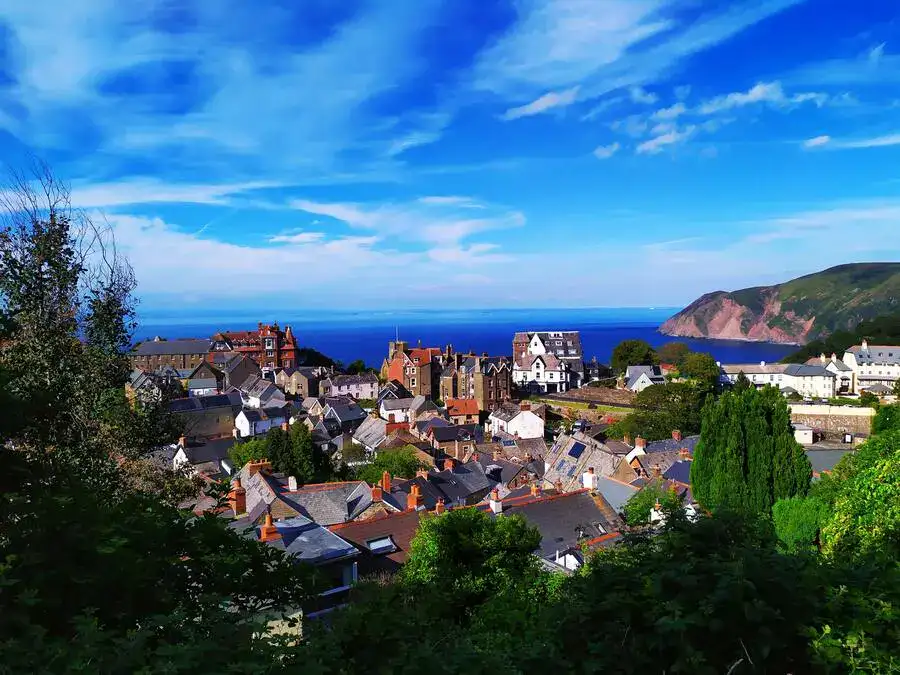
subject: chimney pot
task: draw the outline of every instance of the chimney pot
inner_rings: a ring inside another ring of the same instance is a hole
[[[436,515],[440,515],[444,513],[445,507],[445,503],[442,497],[437,502],[434,511]]]
[[[653,473],[655,477],[657,477],[661,476],[661,467],[658,463],[653,466]]]
[[[682,432],[679,430],[673,430],[672,433],[672,439],[679,442],[682,440]]]
[[[416,510],[423,505],[423,498],[419,486],[415,484],[413,484],[407,497],[407,510]]]
[[[630,435],[630,434],[625,433],[623,437],[623,442],[625,445],[632,446],[632,439]]]
[[[494,450],[492,453],[492,461],[496,461],[500,460],[501,456],[501,454],[499,450]]]
[[[531,484],[531,496],[534,497],[539,497],[541,494],[541,490],[540,485],[536,482]]]
[[[502,502],[500,499],[498,489],[493,489],[490,494],[490,507],[491,511],[495,514],[501,513],[503,509]]]
[[[296,476],[288,476],[288,491],[298,491],[298,482]]]
[[[642,450],[646,448],[646,441],[642,436],[637,436],[634,440],[634,447],[642,449]]]
[[[381,485],[382,489],[385,493],[390,493],[391,489],[391,474],[385,470],[382,475]]]
[[[281,538],[281,536],[273,522],[273,520],[270,512],[267,512],[265,518],[264,525],[261,527],[259,541],[264,542],[273,541]]]
[[[187,446],[187,438],[184,436],[180,436],[179,439],[178,443],[182,448],[186,448]]]
[[[284,421],[281,425],[281,429],[286,432],[290,431],[290,426],[288,422]]]
[[[235,516],[246,513],[246,491],[241,484],[240,478],[236,478],[231,491],[229,495],[229,499],[233,512]]]
[[[383,498],[383,491],[379,483],[371,487],[371,499],[373,503],[381,502]]]

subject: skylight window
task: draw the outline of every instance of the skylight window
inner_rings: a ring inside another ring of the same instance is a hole
[[[374,555],[381,555],[395,552],[398,548],[390,535],[366,541],[366,546]]]

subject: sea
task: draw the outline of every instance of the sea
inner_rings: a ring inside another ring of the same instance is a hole
[[[510,355],[513,335],[518,331],[580,330],[586,360],[596,357],[601,363],[608,363],[615,345],[626,339],[643,339],[655,347],[674,340],[687,343],[692,350],[709,353],[722,363],[741,363],[776,362],[794,351],[796,347],[771,343],[675,338],[658,333],[658,326],[681,308],[509,309],[366,311],[303,311],[267,312],[261,315],[209,312],[174,316],[163,312],[149,312],[139,317],[135,340],[146,340],[159,336],[169,339],[186,338],[206,338],[217,332],[254,329],[259,321],[291,326],[300,346],[312,347],[345,364],[360,358],[369,366],[379,367],[388,352],[388,343],[398,337],[413,346],[453,346],[455,351]]]

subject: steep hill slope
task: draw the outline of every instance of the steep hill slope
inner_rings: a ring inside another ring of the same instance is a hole
[[[860,321],[898,311],[900,307],[900,263],[859,263],[838,266],[777,285],[757,287],[730,292],[721,291],[705,294],[665,322],[660,328],[661,333],[674,336],[749,340],[801,344],[828,335],[837,330],[853,329]]]

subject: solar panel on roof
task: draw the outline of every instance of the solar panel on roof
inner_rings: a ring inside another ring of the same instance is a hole
[[[582,443],[576,442],[569,451],[568,455],[576,459],[580,458],[581,455],[585,449],[586,446]]]
[[[508,440],[508,439],[502,441],[502,445],[506,447],[511,447],[516,445],[516,442],[513,440]]]

